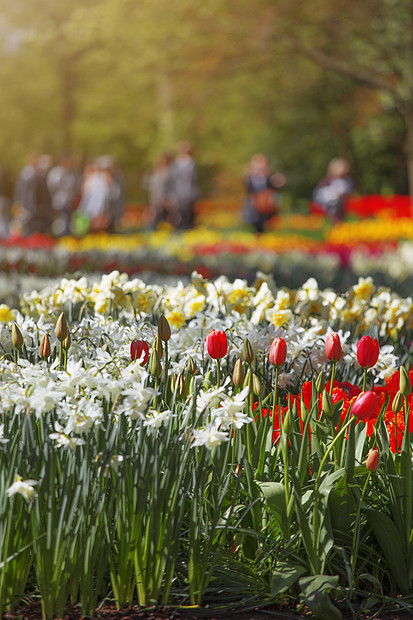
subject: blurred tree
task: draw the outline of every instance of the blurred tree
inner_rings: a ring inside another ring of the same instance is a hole
[[[413,199],[413,6],[411,0],[371,0],[365,3],[340,0],[332,4],[324,0],[316,0],[310,4],[300,0],[295,0],[288,4],[283,16],[282,29],[282,39],[291,45],[293,49],[301,53],[324,69],[347,76],[365,87],[380,93],[380,101],[384,109],[395,109],[405,122],[405,147],[410,194]]]
[[[340,59],[349,60],[363,32],[352,32],[352,19],[368,13],[353,0],[349,10],[342,0],[332,6],[327,0],[315,0],[314,10],[301,0],[254,0],[209,0],[207,4],[189,0],[67,0],[63,3],[52,0],[0,0],[0,122],[3,128],[0,138],[1,159],[19,167],[27,149],[57,153],[68,148],[86,158],[110,151],[133,180],[133,191],[139,193],[138,178],[163,149],[173,150],[180,139],[193,140],[204,177],[210,180],[223,171],[241,183],[244,166],[255,152],[265,152],[275,167],[289,174],[289,190],[294,198],[303,197],[307,201],[329,158],[340,152],[353,161],[363,188],[379,192],[382,177],[388,175],[390,186],[394,184],[393,171],[398,167],[397,152],[401,120],[390,115],[391,122],[383,120],[383,105],[395,107],[389,95],[380,99],[370,96],[350,78],[335,70],[328,73],[309,61],[314,50],[328,54],[330,45]],[[330,44],[339,29],[342,8],[344,12],[344,31],[351,34],[351,45],[340,39]],[[376,62],[371,51],[364,61]],[[300,55],[290,53],[300,45]],[[375,4],[391,0],[371,0]]]

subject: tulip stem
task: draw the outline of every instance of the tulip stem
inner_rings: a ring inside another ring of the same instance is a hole
[[[63,354],[64,351],[62,341],[60,341],[59,361],[59,368],[61,371],[64,367]]]
[[[367,368],[364,368],[363,384],[362,391],[363,392],[367,391],[366,390],[367,378]]]
[[[354,583],[354,575],[358,553],[358,547],[357,542],[359,537],[360,523],[360,515],[363,501],[371,475],[371,471],[369,471],[363,488],[360,500],[358,505],[354,527],[352,546],[351,559],[351,572],[353,581]]]
[[[289,506],[290,498],[289,485],[288,470],[289,466],[288,455],[288,439],[284,434],[284,441],[285,443],[283,449],[284,471],[284,488],[286,511],[285,534],[286,541],[290,539],[290,527]]]
[[[275,410],[277,403],[277,394],[278,382],[280,366],[276,366],[275,379],[274,389],[273,394],[273,408],[272,406],[273,414],[273,421],[275,418]]]
[[[335,375],[335,369],[336,363],[335,359],[332,363],[331,377],[330,380],[330,389],[329,393],[331,397],[332,395],[333,387]]]
[[[221,387],[220,386],[220,358],[218,358],[216,359],[217,373],[217,388]]]
[[[168,345],[168,341],[165,341],[164,345],[165,347],[165,358],[164,379],[164,399],[166,400],[168,397],[168,376],[169,366]]]

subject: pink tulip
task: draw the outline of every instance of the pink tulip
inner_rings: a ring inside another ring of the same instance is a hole
[[[379,344],[376,338],[372,339],[369,335],[365,335],[359,340],[357,344],[357,358],[359,363],[362,368],[369,368],[373,367],[376,363],[378,359],[379,353]]]
[[[338,334],[333,332],[326,335],[325,346],[325,352],[327,357],[329,361],[337,361],[341,360],[342,356],[342,350],[340,338]]]
[[[374,450],[370,449],[366,459],[365,464],[368,470],[371,471],[377,471],[379,464],[380,459],[378,450],[376,449]]]
[[[284,339],[280,337],[274,339],[271,345],[269,355],[269,360],[271,364],[278,367],[283,365],[286,359],[287,350],[286,343]]]
[[[365,422],[368,420],[375,419],[378,413],[377,411],[380,401],[379,396],[375,393],[371,391],[365,391],[360,394],[353,403],[351,411],[353,415],[357,417],[360,420]]]

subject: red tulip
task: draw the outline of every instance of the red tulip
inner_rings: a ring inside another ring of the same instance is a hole
[[[227,336],[224,331],[212,330],[205,339],[208,353],[213,359],[217,359],[222,358],[226,355],[228,348]]]
[[[337,361],[341,360],[342,356],[342,350],[340,338],[338,334],[333,332],[326,335],[325,346],[325,352],[327,357],[329,361]]]
[[[369,335],[365,335],[359,340],[357,344],[357,358],[359,363],[362,368],[369,368],[373,367],[376,363],[378,359],[379,353],[379,344],[376,338],[372,339]]]
[[[141,358],[143,352],[144,356],[141,365],[145,365],[149,358],[149,347],[146,341],[142,340],[135,340],[131,342],[131,357],[132,361],[136,360]]]
[[[351,411],[353,415],[357,417],[360,421],[365,421],[377,418],[377,409],[379,405],[380,401],[379,396],[375,393],[371,391],[365,391],[360,394],[353,403]]]
[[[269,360],[271,364],[278,367],[284,364],[286,359],[287,349],[286,343],[284,339],[280,337],[274,339],[271,345],[269,355]]]
[[[377,470],[379,466],[379,453],[377,449],[374,450],[370,449],[366,459],[365,464],[368,470],[373,471],[377,471]]]

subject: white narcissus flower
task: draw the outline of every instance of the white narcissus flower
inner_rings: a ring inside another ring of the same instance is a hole
[[[192,435],[193,439],[193,447],[201,446],[205,446],[211,450],[219,446],[222,442],[230,440],[227,433],[220,431],[216,428],[216,424],[215,422],[208,425],[206,429],[194,430]]]
[[[56,432],[50,434],[50,438],[55,440],[58,447],[69,447],[72,451],[78,446],[86,443],[83,439],[79,438],[74,438],[69,435],[66,428],[65,430],[58,422],[55,422],[55,426]]]
[[[252,422],[252,418],[247,415],[243,410],[244,409],[249,392],[249,386],[246,386],[241,392],[234,396],[227,396],[220,402],[220,407],[211,412],[218,426],[225,430],[233,426],[238,429],[247,423]]]
[[[8,497],[18,494],[22,495],[28,503],[33,502],[38,496],[36,491],[34,487],[38,482],[34,480],[23,480],[20,475],[16,475],[14,482],[7,490],[6,493]]]
[[[143,421],[143,426],[157,429],[170,419],[171,415],[171,410],[166,410],[161,412],[153,409],[151,409],[148,413],[144,422]]]
[[[157,393],[156,389],[140,386],[138,385],[137,387],[123,390],[124,399],[117,409],[118,414],[124,413],[130,420],[145,419],[145,415],[150,401]]]
[[[230,379],[231,378],[227,377],[224,383],[221,387],[217,388],[211,388],[207,391],[200,391],[197,398],[197,408],[199,411],[203,411],[207,409],[213,409],[218,406],[218,405],[224,397],[229,388]]]

